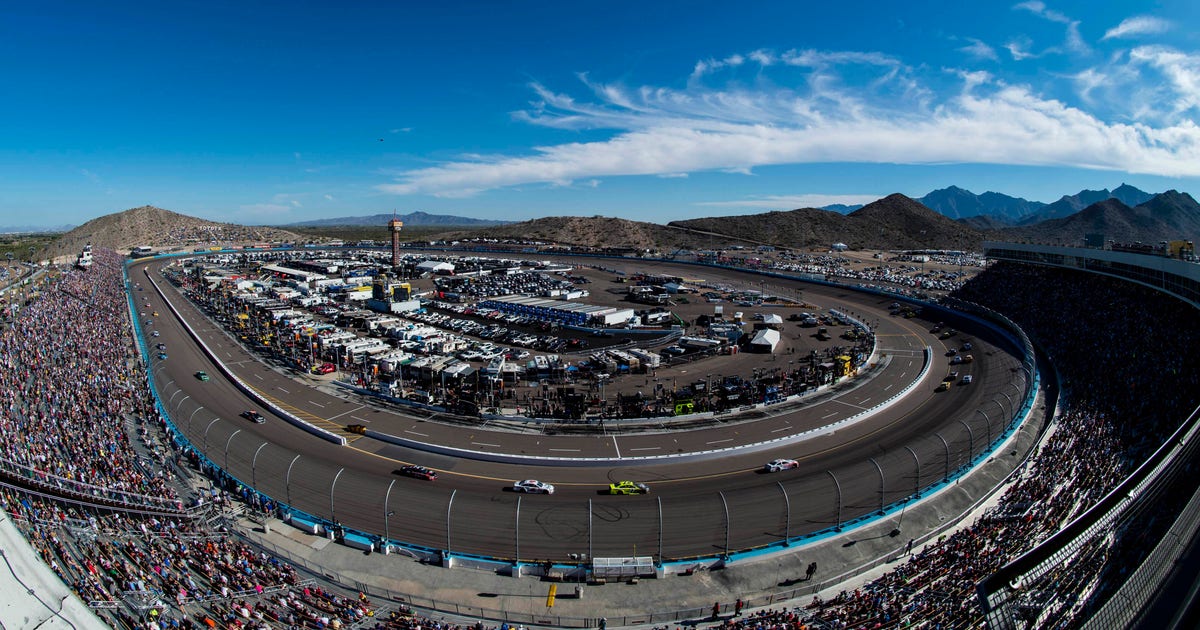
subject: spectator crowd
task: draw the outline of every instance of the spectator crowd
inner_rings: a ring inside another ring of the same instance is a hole
[[[1050,357],[1062,380],[1065,408],[1039,448],[993,508],[973,524],[929,544],[902,565],[859,589],[827,599],[816,599],[808,606],[820,628],[925,627],[973,627],[982,622],[975,600],[975,584],[1042,541],[1096,503],[1130,473],[1184,421],[1200,401],[1200,359],[1186,349],[1198,347],[1200,339],[1192,306],[1135,284],[1077,271],[1003,263],[984,271],[954,294],[958,298],[987,306],[1012,318]],[[1130,568],[1163,534],[1194,487],[1179,483],[1178,492],[1166,492],[1166,499],[1106,537],[1088,540],[1073,558],[1027,585],[1015,612],[1027,627],[1078,627],[1123,580]]]

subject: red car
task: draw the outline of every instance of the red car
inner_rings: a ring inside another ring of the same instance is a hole
[[[401,468],[399,472],[403,475],[431,481],[436,480],[437,476],[437,472],[423,466],[413,465],[408,465]]]
[[[324,363],[324,364],[317,366],[313,368],[313,372],[317,374],[323,375],[331,373],[336,371],[336,366],[331,363]]]

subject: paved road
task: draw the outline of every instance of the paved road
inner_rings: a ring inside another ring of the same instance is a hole
[[[1021,362],[988,332],[954,324],[975,339],[974,385],[936,394],[932,391],[945,371],[944,344],[925,331],[932,323],[887,317],[885,299],[843,290],[803,285],[806,299],[826,307],[846,304],[880,322],[878,337],[889,364],[865,386],[774,417],[749,423],[733,422],[700,431],[589,437],[548,436],[445,425],[427,418],[404,416],[310,387],[311,379],[295,378],[263,364],[202,316],[158,276],[155,280],[219,358],[246,383],[303,419],[335,429],[354,422],[415,439],[471,449],[556,457],[607,457],[709,450],[781,437],[838,421],[884,399],[921,371],[920,349],[934,347],[932,374],[901,402],[884,412],[830,434],[785,444],[774,449],[678,463],[630,462],[583,467],[507,464],[443,456],[357,437],[348,447],[337,447],[314,438],[257,407],[269,420],[258,426],[237,416],[252,404],[199,352],[136,267],[130,275],[147,289],[134,294],[139,306],[148,300],[161,314],[154,321],[171,356],[165,361],[151,360],[159,392],[176,422],[193,443],[239,479],[306,512],[340,521],[348,527],[430,547],[507,558],[563,560],[573,552],[601,556],[659,555],[668,560],[756,547],[826,528],[878,509],[881,501],[891,504],[940,479],[980,450],[989,432],[995,432],[1020,390],[1011,370]],[[605,483],[628,478],[651,483],[653,495],[642,497],[608,497],[597,492]],[[503,490],[512,480],[531,476],[554,483],[559,490],[551,497],[517,495]],[[403,462],[417,462],[442,471],[434,484],[392,475]],[[801,461],[801,469],[769,476],[756,472],[763,460],[787,456]],[[191,375],[201,368],[215,377],[204,384]]]

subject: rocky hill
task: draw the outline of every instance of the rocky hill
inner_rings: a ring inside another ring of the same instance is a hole
[[[1168,231],[1158,240],[1176,240],[1181,238],[1195,241],[1200,239],[1200,204],[1187,193],[1182,193],[1172,189],[1159,194],[1136,207],[1135,211],[1143,213],[1161,222]],[[1136,239],[1145,242],[1151,242],[1146,239]]]
[[[903,195],[893,194],[846,215],[819,209],[802,209],[753,215],[718,217],[670,222],[670,226],[738,236],[757,242],[796,248],[827,247],[837,241],[857,249],[932,248],[941,249],[975,249],[982,241],[982,233],[956,222]]]
[[[1100,234],[1110,241],[1156,243],[1160,241],[1183,239],[1196,240],[1200,235],[1200,205],[1188,194],[1171,190],[1155,196],[1139,206],[1132,207],[1113,197],[1091,205],[1076,213],[1064,218],[1047,220],[1036,224],[999,230],[992,236],[1007,239],[1026,239],[1044,242],[1060,242],[1080,245],[1087,234]]]
[[[759,244],[752,240],[673,226],[601,216],[585,217],[564,216],[544,218],[523,222],[475,230],[461,230],[437,234],[437,238],[449,240],[467,238],[496,238],[521,239],[587,247],[615,247],[669,251],[684,249],[719,247],[734,244]]]
[[[271,227],[255,227],[213,222],[184,215],[152,206],[144,206],[100,217],[77,227],[62,235],[45,253],[45,257],[76,256],[87,243],[123,251],[138,246],[148,246],[158,249],[264,242],[295,241],[303,238],[293,232]]]

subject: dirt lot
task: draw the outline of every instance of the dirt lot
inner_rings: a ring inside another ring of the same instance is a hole
[[[850,327],[834,324],[826,326],[829,339],[817,339],[819,326],[804,327],[788,318],[824,314],[834,305],[805,303],[802,290],[794,286],[784,286],[778,281],[735,284],[720,279],[718,270],[697,269],[697,274],[684,278],[687,285],[699,292],[672,296],[671,304],[663,305],[689,325],[684,330],[687,335],[703,335],[705,331],[694,324],[699,318],[716,316],[719,307],[724,321],[732,321],[735,313],[743,313],[742,331],[749,336],[753,334],[756,314],[779,314],[783,319],[780,343],[773,354],[750,353],[706,355],[689,353],[646,373],[615,375],[605,381],[603,391],[591,377],[582,376],[572,385],[576,390],[613,399],[616,394],[650,396],[657,392],[669,392],[699,381],[716,383],[726,376],[739,376],[747,379],[777,370],[783,374],[808,363],[811,354],[823,355],[833,348],[847,348],[853,344],[839,336]],[[577,302],[641,310],[654,307],[627,300],[630,287],[637,286],[636,273],[655,273],[651,266],[639,269],[637,261],[612,262],[625,268],[625,275],[588,267],[578,267],[571,273],[591,281],[580,285],[591,293]],[[561,330],[556,335],[565,338],[578,337],[588,340],[587,350],[563,355],[563,359],[577,364],[587,359],[588,354],[604,347],[643,337],[612,329],[612,337],[599,337],[589,332]],[[511,389],[510,399],[503,406],[518,406],[514,401],[536,398],[542,394],[541,385],[525,382]],[[434,285],[430,278],[414,281],[414,290],[428,290]],[[670,343],[640,344],[647,349],[661,353]],[[757,305],[745,305],[757,301],[764,290],[768,299]],[[705,292],[719,295],[713,303],[704,297]]]

